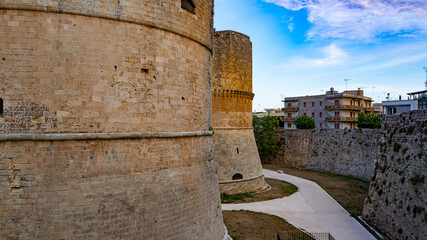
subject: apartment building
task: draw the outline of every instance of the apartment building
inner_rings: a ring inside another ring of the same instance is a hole
[[[389,115],[399,114],[404,112],[421,109],[427,109],[427,90],[424,90],[420,91],[408,93],[408,99],[403,101],[399,95],[399,100],[391,100],[383,101],[382,103],[383,111],[386,116]]]
[[[297,117],[303,115],[311,117],[315,120],[316,128],[321,129],[346,129],[353,129],[357,127],[356,124],[358,115],[361,111],[368,112],[377,112],[372,106],[372,99],[363,95],[363,91],[362,89],[346,91],[340,93],[332,88],[324,94],[320,95],[293,97],[284,98],[284,108],[281,110],[285,113],[283,119],[285,129],[296,129],[294,122]]]

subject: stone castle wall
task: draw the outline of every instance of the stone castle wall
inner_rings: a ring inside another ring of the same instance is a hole
[[[379,152],[379,147],[378,142],[381,135],[381,130],[360,129],[352,130],[328,129],[317,129],[315,130],[279,130],[277,134],[279,142],[279,149],[277,157],[271,161],[271,163],[280,164],[316,170],[332,172],[340,174],[352,176],[368,180],[372,177],[375,165],[375,160]]]
[[[212,133],[208,131],[211,121],[211,51],[213,0],[196,1],[195,15],[181,8],[181,1],[170,0],[124,1],[70,1],[5,0],[0,3],[0,97],[3,103],[0,119],[0,239],[62,238],[109,239],[127,238],[160,239],[222,239],[224,234],[215,167],[213,161]]]
[[[370,186],[368,197],[365,202],[362,216],[392,239],[427,239],[427,211],[426,207],[427,191],[427,182],[426,178],[427,168],[427,110],[420,110],[400,114],[387,117],[383,124],[384,135],[381,140],[380,155],[378,156],[375,171]]]
[[[253,192],[258,191],[265,186],[264,178],[261,164],[256,145],[252,127],[252,100],[254,96],[252,92],[252,48],[250,40],[248,36],[232,31],[215,32],[214,41],[214,59],[212,68],[213,72],[212,93],[212,126],[215,132],[213,137],[214,145],[214,156],[217,166],[218,176],[220,187],[220,192],[231,194],[246,192]],[[240,178],[234,179],[238,174]]]

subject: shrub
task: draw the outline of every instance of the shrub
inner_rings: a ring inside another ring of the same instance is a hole
[[[370,129],[377,128],[381,128],[382,122],[380,117],[378,114],[374,114],[368,113],[366,115],[364,111],[360,112],[358,116],[357,123],[358,128],[372,128]]]
[[[297,129],[314,129],[315,127],[315,123],[313,119],[313,118],[306,116],[300,116],[296,118],[295,123]]]

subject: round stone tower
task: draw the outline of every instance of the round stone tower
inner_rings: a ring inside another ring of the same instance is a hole
[[[214,38],[214,58],[212,70],[213,74],[212,93],[212,125],[215,132],[213,137],[214,141],[214,156],[217,166],[219,184],[220,188],[220,192],[231,194],[259,191],[265,187],[264,177],[260,160],[256,145],[252,127],[252,100],[254,96],[252,92],[252,46],[249,37],[243,34],[232,31],[220,31],[215,33]]]
[[[0,6],[0,239],[222,239],[224,234],[217,179],[213,158],[212,132],[208,131],[211,121],[211,68],[213,0],[1,0]]]

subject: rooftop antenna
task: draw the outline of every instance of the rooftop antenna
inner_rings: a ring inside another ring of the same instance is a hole
[[[426,77],[425,88],[427,91],[427,67],[423,67],[424,70],[426,70]]]
[[[375,103],[374,95],[375,97],[375,87],[372,87],[372,95],[373,97],[372,99]]]
[[[346,90],[347,92],[347,87],[348,81],[352,80],[350,79],[344,79],[344,80],[346,83]]]

